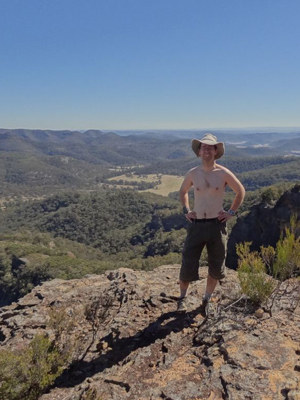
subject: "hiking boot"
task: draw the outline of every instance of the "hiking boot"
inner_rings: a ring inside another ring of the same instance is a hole
[[[186,312],[187,310],[187,301],[186,297],[181,297],[183,298],[179,298],[177,306],[177,311],[180,312]]]
[[[200,311],[201,313],[204,317],[208,317],[212,315],[213,313],[213,311],[210,300],[206,299],[203,299],[202,303],[200,307]]]

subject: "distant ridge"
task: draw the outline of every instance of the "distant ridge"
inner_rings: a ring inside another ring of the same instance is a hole
[[[0,133],[0,155],[1,193],[32,193],[47,192],[47,184],[56,189],[66,187],[79,188],[97,188],[111,176],[121,175],[129,171],[121,171],[122,167],[130,168],[138,173],[147,174],[185,175],[187,171],[200,163],[191,150],[191,137],[201,137],[202,132],[188,131],[146,131],[138,134],[134,131],[127,131],[127,135],[122,135],[116,132],[91,129],[83,132],[66,130],[57,131],[53,130],[9,129],[1,128]],[[299,174],[300,132],[285,133],[273,132],[264,134],[260,132],[244,134],[217,132],[219,140],[224,141],[226,150],[221,162],[237,173],[243,173],[242,177],[249,188],[255,188],[280,181],[299,180]]]
[[[8,129],[1,128],[0,133],[0,151],[11,152],[15,151],[40,155],[63,155],[94,163],[110,163],[114,165],[129,165],[144,164],[175,159],[193,158],[190,146],[190,140],[195,137],[200,137],[203,132],[186,131],[147,131],[143,132],[126,131],[126,135],[111,131],[106,132],[95,129],[90,129],[83,132],[66,130],[56,131],[52,130]],[[215,132],[220,140],[225,142],[226,148],[226,155],[239,156],[247,155],[254,156],[276,156],[290,154],[291,151],[300,151],[300,131],[287,133],[272,132],[266,133],[260,132],[239,134],[235,133]],[[238,145],[241,141],[243,145]]]

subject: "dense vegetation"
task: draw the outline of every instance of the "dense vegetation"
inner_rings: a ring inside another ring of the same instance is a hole
[[[151,194],[140,194],[129,191],[115,190],[89,194],[70,193],[60,196],[56,195],[44,200],[12,205],[0,214],[2,235],[0,239],[0,287],[2,294],[0,299],[3,303],[7,300],[21,296],[41,281],[55,277],[66,279],[80,277],[88,273],[99,273],[105,270],[122,266],[135,268],[150,269],[162,263],[178,262],[185,234],[185,220],[178,202],[164,197]]]
[[[0,129],[0,196],[9,200],[14,196],[38,197],[60,192],[67,189],[98,190],[100,185],[108,178],[126,173],[126,169],[139,174],[154,174],[185,175],[188,170],[198,165],[199,161],[192,152],[190,146],[190,139],[167,135],[151,134],[120,136],[112,132],[107,133],[91,130],[84,133],[67,131],[16,130]],[[235,135],[219,133],[222,138],[229,140],[226,144],[226,154],[219,162],[240,176],[247,188],[253,190],[261,186],[267,186],[279,180],[299,180],[299,158],[293,157],[284,157],[287,153],[288,143],[294,143],[293,150],[300,150],[297,146],[299,139],[296,134],[287,136],[282,147],[251,147],[257,140],[266,143],[267,137],[272,141],[277,140],[280,136],[274,133],[262,136],[253,134],[244,136],[249,147],[239,148],[232,143],[242,139]],[[140,190],[144,190],[150,187],[149,183],[144,182],[134,186]]]
[[[240,179],[248,190],[254,190],[261,187],[273,185],[279,182],[300,182],[300,160],[298,157],[297,159],[286,164],[280,165],[276,165],[267,167],[253,171],[243,173],[238,175]]]
[[[76,189],[80,188],[85,190],[93,188],[96,190],[100,183],[104,181],[108,178],[116,175],[116,172],[109,170],[107,165],[103,166],[98,164],[93,164],[73,158],[64,156],[38,156],[27,154],[12,152],[7,153],[0,153],[0,196],[8,198],[14,195],[19,196],[28,196],[49,195],[49,193],[64,190]]]
[[[239,155],[225,155],[222,159],[218,160],[219,164],[223,165],[235,173],[244,173],[244,172],[260,170],[268,167],[289,164],[297,160],[297,157],[267,156],[269,157],[255,157],[243,156]],[[158,173],[174,175],[184,175],[189,170],[200,164],[200,160],[195,157],[187,157],[176,160],[162,160],[146,166],[135,169],[136,173],[145,174],[154,174]]]
[[[0,225],[2,233],[0,237],[0,304],[4,304],[25,294],[34,286],[47,279],[58,278],[66,279],[79,278],[90,273],[98,273],[123,266],[138,269],[151,269],[163,263],[180,262],[182,248],[185,237],[186,221],[181,211],[181,207],[177,199],[172,199],[148,193],[137,193],[126,190],[103,190],[97,193],[86,194],[73,192],[51,196],[47,199],[28,202],[13,203],[0,213]],[[243,206],[240,211],[240,215],[248,211],[250,206],[261,200],[272,202],[280,197],[284,189],[281,185],[262,190],[248,192]],[[232,200],[232,193],[227,193],[224,206],[228,208]],[[228,224],[231,230],[234,219]]]
[[[185,236],[185,219],[182,215],[177,193],[173,193],[167,198],[148,193],[138,194],[133,191],[148,189],[157,183],[142,181],[131,182],[121,178],[113,183],[124,189],[113,190],[110,178],[135,173],[141,176],[151,173],[157,174],[159,180],[163,174],[183,176],[189,169],[198,165],[199,161],[190,150],[190,138],[155,135],[136,135],[120,136],[112,132],[90,131],[86,132],[21,130],[12,131],[2,129],[0,133],[0,202],[3,209],[0,213],[0,300],[2,304],[23,295],[41,281],[55,277],[67,279],[122,266],[149,269],[162,263],[180,262],[180,254]],[[282,149],[260,148],[241,149],[229,143],[226,147],[226,155],[219,161],[238,175],[248,190],[245,201],[240,210],[240,216],[247,212],[252,205],[261,200],[272,202],[294,181],[300,181],[300,158],[284,157]],[[234,195],[229,190],[225,196],[224,208],[229,208]],[[247,135],[250,144],[255,144],[259,136]],[[191,192],[191,205],[194,196]]]
[[[102,191],[88,195],[75,193],[75,194],[56,195],[41,201],[10,207],[2,216],[2,230],[9,228],[13,231],[22,227],[32,227],[41,231],[48,232],[55,236],[59,236],[98,248],[102,251],[112,254],[129,251],[128,244],[136,236],[147,238],[153,229],[157,230],[169,225],[168,221],[173,212],[179,212],[179,203],[165,197],[148,194],[137,194],[131,191],[109,190],[111,191]],[[180,228],[185,220],[180,216]]]
[[[53,278],[70,279],[121,267],[149,270],[162,264],[179,263],[185,234],[186,220],[182,214],[177,192],[170,194],[168,198],[146,193],[140,194],[131,190],[147,190],[159,182],[131,182],[119,179],[113,184],[129,188],[113,191],[111,177],[134,173],[141,175],[160,174],[184,176],[188,170],[199,165],[199,161],[190,150],[190,138],[166,137],[157,134],[120,136],[112,132],[90,131],[86,132],[13,130],[0,129],[0,197],[2,208],[0,212],[0,306],[7,304],[26,294],[36,285]],[[279,135],[274,133],[269,135],[274,144],[273,148],[266,147],[258,148],[250,147],[261,140],[261,134],[243,135],[249,146],[243,149],[232,144],[226,145],[226,154],[219,162],[237,174],[247,189],[247,194],[239,213],[242,217],[256,203],[262,201],[273,204],[292,183],[300,180],[300,158],[286,156],[288,151],[299,150],[299,138],[294,135],[278,142]],[[70,336],[62,334],[61,325],[67,331],[72,328],[66,313],[50,314],[49,325],[56,328],[55,340],[51,342],[48,337],[36,335],[27,348],[16,351],[5,350],[0,353],[0,397],[11,400],[23,398],[36,399],[54,382],[74,351],[70,342],[59,343],[57,339]],[[271,311],[273,302],[269,298],[280,295],[281,285],[285,279],[299,275],[300,239],[295,236],[291,222],[291,230],[287,229],[275,248],[261,248],[260,252],[250,252],[250,244],[240,244],[238,250],[240,258],[238,271],[243,293],[256,304],[262,304]],[[225,194],[224,208],[229,208],[233,197],[232,191]],[[229,231],[236,220],[232,219],[229,224]],[[270,143],[265,136],[263,143]]]

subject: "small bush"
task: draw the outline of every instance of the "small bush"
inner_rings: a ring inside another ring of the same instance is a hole
[[[290,222],[290,228],[286,228],[276,245],[275,249],[270,246],[260,248],[260,252],[250,252],[250,247],[251,243],[242,243],[237,245],[237,253],[239,257],[238,268],[238,275],[243,293],[247,295],[254,303],[260,304],[269,298],[276,288],[276,293],[279,293],[279,288],[282,282],[290,278],[298,276],[300,272],[300,237],[296,238],[297,224],[297,215],[292,215]]]
[[[263,191],[261,195],[261,199],[262,201],[267,203],[271,203],[278,198],[278,194],[274,188],[270,187]]]
[[[69,336],[74,327],[74,317],[69,316],[66,311],[66,307],[62,307],[58,308],[53,308],[49,311],[49,315],[50,319],[49,320],[48,325],[54,332],[56,341],[61,340],[62,336],[65,335]]]
[[[34,400],[38,398],[55,380],[61,373],[66,360],[64,356],[59,351],[48,338],[42,335],[36,335],[29,345],[21,351],[7,350],[0,351],[0,398],[7,400],[20,400],[18,399]]]
[[[266,271],[266,267],[263,261],[258,252],[250,252],[250,243],[242,243],[237,245],[237,253],[240,258],[239,262],[238,271],[238,275],[243,293],[247,295],[250,299],[252,301],[257,304],[261,303],[269,297],[275,288],[275,284],[273,280],[267,275]]]
[[[97,391],[98,390],[94,387],[91,387],[81,395],[81,399],[84,400],[102,400],[102,398],[98,396]]]
[[[103,324],[107,317],[112,306],[113,302],[112,298],[103,294],[102,294],[97,298],[93,299],[91,303],[86,306],[85,311],[85,316],[87,321],[91,324],[93,331],[93,339],[98,329],[102,323]]]
[[[296,238],[295,234],[297,226],[297,221],[296,216],[292,216],[290,224],[291,225],[290,229],[285,227],[285,235],[282,235],[276,246],[276,258],[273,264],[273,276],[281,281],[283,281],[291,277],[299,275],[300,267],[300,237]]]

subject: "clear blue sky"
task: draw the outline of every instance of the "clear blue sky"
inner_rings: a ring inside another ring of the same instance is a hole
[[[116,0],[0,0],[0,128],[81,129],[196,129],[212,127],[300,126],[300,0]]]

